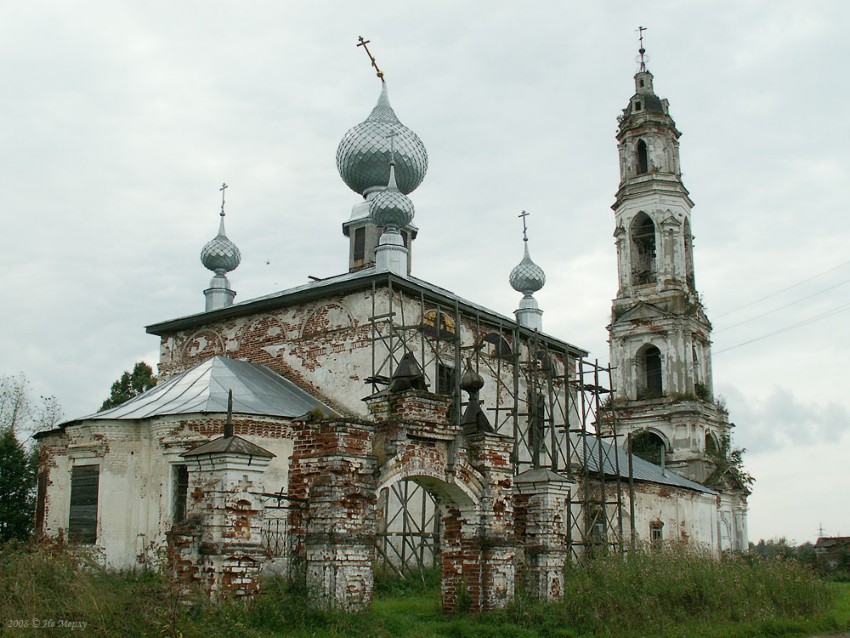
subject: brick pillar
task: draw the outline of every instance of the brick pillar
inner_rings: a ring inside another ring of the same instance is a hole
[[[374,426],[347,422],[306,423],[304,429],[297,437],[290,477],[290,493],[307,500],[308,508],[306,525],[303,531],[307,586],[319,598],[330,606],[352,611],[367,607],[372,600],[373,582],[372,564],[375,552],[376,510],[375,458],[372,454]]]
[[[563,595],[564,589],[563,574],[568,552],[566,541],[568,521],[567,506],[570,490],[575,484],[568,479],[547,469],[531,469],[514,477],[515,501],[515,514],[521,549],[519,559],[524,571],[526,590],[531,596],[543,600],[559,600]]]
[[[178,525],[168,534],[169,560],[172,571],[185,582],[196,581],[214,598],[224,594],[240,597],[254,595],[259,589],[259,573],[266,558],[261,539],[261,526],[264,506],[257,494],[264,490],[263,476],[272,456],[256,456],[229,451],[187,456],[189,476],[189,499],[186,522]]]
[[[513,443],[510,437],[487,432],[466,433],[468,463],[484,477],[484,489],[475,513],[456,510],[456,523],[451,516],[444,518],[444,528],[447,532],[451,524],[459,533],[463,580],[470,597],[470,611],[484,611],[505,606],[513,597],[515,590],[515,542],[513,530],[512,469],[510,458]],[[444,588],[444,609],[451,611],[452,588],[457,599],[457,585]]]

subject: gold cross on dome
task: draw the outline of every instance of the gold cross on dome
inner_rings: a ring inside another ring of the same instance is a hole
[[[377,76],[383,83],[383,77],[384,75],[377,65],[376,60],[369,50],[367,46],[370,42],[369,40],[365,40],[362,36],[358,36],[358,42],[357,47],[363,47],[369,58],[372,66],[376,71]]]

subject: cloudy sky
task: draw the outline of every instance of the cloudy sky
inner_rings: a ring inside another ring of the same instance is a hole
[[[507,284],[507,274],[522,256],[520,210],[528,209],[532,256],[547,271],[548,283],[538,295],[546,331],[585,348],[604,363],[608,357],[605,329],[616,284],[612,205],[618,182],[615,119],[633,93],[638,24],[643,26],[657,93],[667,99],[680,131],[683,178],[693,197],[697,284],[714,325],[714,391],[726,398],[749,469],[757,479],[750,509],[750,536],[813,540],[821,524],[826,534],[850,534],[846,492],[850,446],[850,393],[847,382],[850,257],[846,207],[850,197],[848,79],[850,4],[839,1],[659,2],[442,2],[54,2],[27,1],[6,6],[0,29],[2,119],[0,123],[0,264],[3,274],[0,373],[26,373],[36,394],[56,394],[69,418],[93,412],[107,396],[111,382],[140,358],[156,364],[159,342],[143,326],[201,310],[210,273],[199,264],[199,248],[216,234],[221,181],[228,182],[228,234],[242,249],[243,263],[230,277],[240,301],[346,270],[347,245],[340,228],[357,199],[335,172],[335,148],[345,131],[368,115],[381,88],[355,39],[369,37],[400,119],[419,134],[429,151],[429,173],[412,198],[417,208],[414,274],[509,315],[520,298]]]

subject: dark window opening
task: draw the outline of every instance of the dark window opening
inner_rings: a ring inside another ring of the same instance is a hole
[[[363,260],[365,256],[365,245],[366,227],[361,227],[356,229],[355,228],[353,258],[355,260]]]
[[[630,439],[631,452],[633,455],[657,465],[661,465],[665,449],[664,441],[656,434],[645,430],[632,435]]]
[[[70,506],[68,536],[70,543],[93,544],[97,539],[97,517],[99,478],[99,466],[95,465],[72,467]]]
[[[40,471],[37,476],[36,514],[35,521],[35,529],[37,534],[43,533],[46,503],[47,479],[47,471]]]
[[[642,106],[642,103],[639,101],[638,100],[635,104],[635,110],[636,112],[641,110]]]
[[[645,84],[644,80],[640,79],[642,80],[639,80],[639,85],[642,89],[645,85]]]
[[[715,436],[710,432],[706,432],[705,437],[705,451],[707,455],[712,456],[720,456],[721,452],[720,447],[717,443]]]
[[[654,346],[647,346],[639,355],[638,365],[639,399],[651,399],[663,396],[662,368],[661,354],[658,348]]]
[[[456,384],[456,372],[454,367],[448,366],[438,362],[437,364],[436,391],[438,394],[451,395],[454,393]]]
[[[633,280],[633,285],[642,285],[656,283],[656,240],[654,223],[646,213],[640,212],[634,219],[632,223],[631,236],[632,243],[631,248],[631,256]]]
[[[659,521],[654,521],[650,523],[650,542],[654,545],[660,544],[663,540],[663,523]]]
[[[642,140],[639,140],[637,147],[637,170],[638,174],[644,174],[648,172],[648,152],[646,143]]]
[[[189,478],[187,465],[173,465],[173,522],[177,523],[185,521],[187,512]]]
[[[545,450],[545,439],[544,435],[546,412],[546,401],[544,396],[540,393],[532,391],[528,395],[528,418],[529,444],[532,454],[532,463],[535,468],[539,467],[540,454]]]
[[[403,239],[403,243],[406,248],[409,248],[409,233],[407,232],[402,232],[401,234]]]

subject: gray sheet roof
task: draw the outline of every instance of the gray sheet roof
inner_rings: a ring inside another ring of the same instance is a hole
[[[689,480],[668,469],[663,469],[659,466],[633,455],[632,470],[634,480],[639,481],[651,482],[689,489],[709,494],[716,494],[716,492],[698,483]],[[626,450],[601,441],[604,473],[610,476],[616,475],[615,456],[619,465],[619,474],[621,478],[628,479],[628,455]],[[595,437],[587,435],[587,464],[590,470],[595,472],[599,472],[599,454]]]
[[[148,333],[160,335],[168,331],[185,329],[214,320],[265,310],[296,301],[300,296],[321,298],[343,290],[369,286],[375,281],[390,279],[394,286],[407,287],[426,291],[443,298],[448,303],[456,302],[463,308],[480,313],[508,326],[516,325],[516,319],[502,314],[466,299],[449,290],[412,276],[399,277],[386,272],[379,272],[372,266],[357,271],[346,273],[310,282],[291,288],[240,302],[224,308],[190,315],[150,325],[146,328]],[[552,336],[547,333],[543,333],[548,340],[555,343],[579,356],[587,356],[587,351]]]
[[[265,366],[216,356],[201,363],[115,408],[87,416],[76,420],[97,419],[143,419],[157,416],[196,413],[226,413],[228,408],[228,391],[233,390],[233,413],[297,418],[319,407],[327,415],[335,414],[332,409],[285,378]]]

